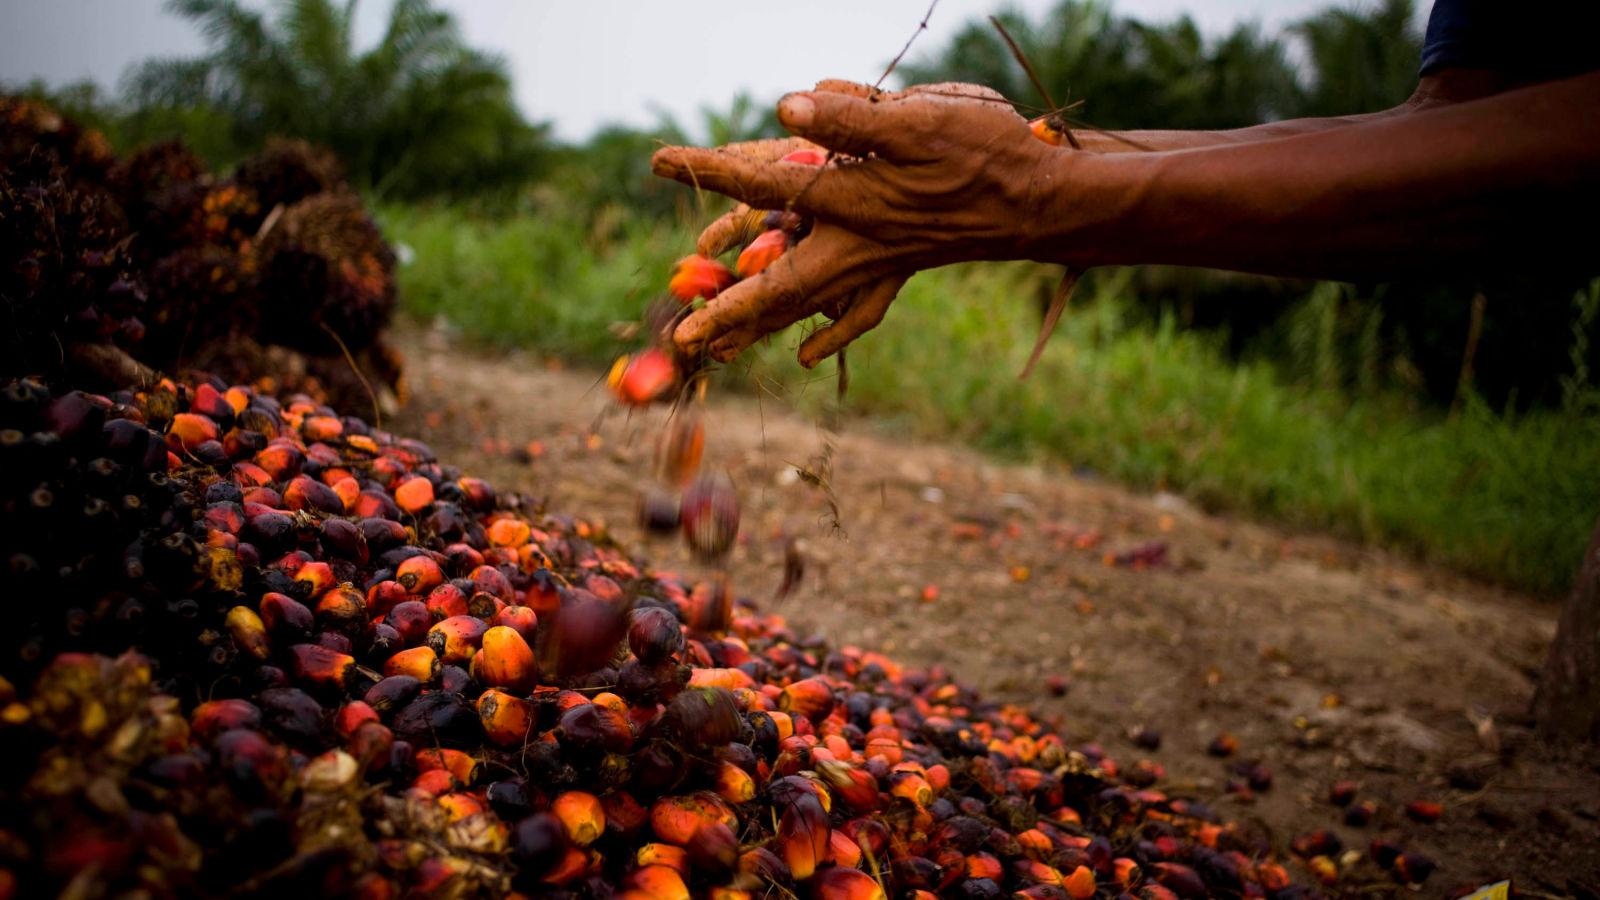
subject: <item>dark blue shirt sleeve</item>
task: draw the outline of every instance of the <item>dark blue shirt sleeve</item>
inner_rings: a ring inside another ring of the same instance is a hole
[[[1551,80],[1600,69],[1600,41],[1595,37],[1600,26],[1600,4],[1590,0],[1562,2],[1558,0],[1436,0],[1430,13],[1422,56],[1421,75],[1447,68],[1489,69],[1506,73],[1521,81]]]

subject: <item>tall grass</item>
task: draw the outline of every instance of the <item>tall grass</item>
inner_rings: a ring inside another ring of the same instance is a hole
[[[1546,594],[1568,585],[1600,507],[1600,469],[1591,458],[1600,441],[1600,418],[1576,401],[1566,410],[1504,415],[1470,398],[1455,415],[1417,411],[1403,397],[1352,397],[1333,388],[1292,385],[1267,362],[1232,363],[1217,336],[1179,330],[1169,318],[1152,327],[1129,325],[1126,279],[1102,278],[1095,295],[1076,302],[1028,382],[1016,379],[1037,330],[1037,266],[958,266],[920,274],[909,283],[882,326],[851,348],[848,408],[923,437],[952,437],[1009,457],[1044,458],[1098,471],[1135,487],[1179,490],[1209,508],[1236,510],[1393,547],[1460,570]],[[392,237],[410,246],[416,257],[400,271],[404,306],[415,314],[444,317],[469,336],[492,344],[529,347],[601,365],[625,348],[608,326],[633,318],[661,285],[670,262],[692,243],[688,231],[618,217],[592,228],[530,213],[490,222],[453,209],[388,208],[381,216]],[[801,335],[797,328],[748,355],[723,375],[732,384],[762,383],[809,410],[825,402],[834,389],[791,361]]]

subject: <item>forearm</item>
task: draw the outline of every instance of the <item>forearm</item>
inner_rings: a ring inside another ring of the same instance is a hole
[[[1134,154],[1064,153],[1042,184],[1044,234],[1035,256],[1083,265],[1115,263],[1173,263],[1283,275],[1336,278],[1386,278],[1462,265],[1479,266],[1497,259],[1595,252],[1596,226],[1590,210],[1600,198],[1600,116],[1600,75],[1590,75],[1464,102],[1298,136],[1196,149]],[[1050,235],[1050,222],[1073,223]]]
[[[1080,129],[1074,133],[1084,151],[1100,153],[1157,152],[1234,145],[1314,133],[1389,117],[1404,111],[1403,106],[1375,113],[1338,117],[1294,119],[1237,129],[1219,130],[1153,130],[1103,131]]]

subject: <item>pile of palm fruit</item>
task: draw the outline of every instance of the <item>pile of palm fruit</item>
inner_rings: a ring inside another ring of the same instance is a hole
[[[105,390],[150,380],[152,372],[197,368],[244,382],[270,375],[281,388],[300,390],[350,409],[394,405],[403,399],[399,358],[381,338],[394,309],[393,254],[328,152],[299,141],[278,141],[225,176],[212,176],[198,157],[178,142],[156,143],[119,160],[102,136],[34,101],[0,96],[0,305],[7,319],[0,328],[0,378],[42,374],[67,383]]]
[[[0,587],[12,610],[1,640],[0,895],[282,895],[289,891],[382,898],[405,895],[764,896],[773,890],[820,897],[1302,896],[1259,833],[1217,819],[1201,804],[1153,790],[1150,763],[1125,767],[1094,747],[1073,749],[1022,709],[985,702],[945,672],[906,670],[880,654],[808,640],[717,586],[641,568],[596,523],[540,509],[436,460],[428,448],[301,396],[274,397],[211,377],[108,393],[52,392],[40,379],[13,380],[0,391],[0,476],[8,535]],[[726,532],[728,509],[708,512]]]

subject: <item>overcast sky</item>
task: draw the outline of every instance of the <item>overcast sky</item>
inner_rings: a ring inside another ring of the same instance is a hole
[[[501,52],[511,64],[518,103],[530,119],[552,122],[562,138],[583,139],[602,123],[654,124],[654,108],[666,109],[694,128],[702,104],[723,110],[741,89],[765,101],[828,76],[874,81],[920,21],[928,0],[667,0],[438,0],[439,5],[455,13],[470,45]],[[40,77],[53,85],[88,78],[112,88],[129,64],[153,55],[191,55],[204,45],[190,24],[162,11],[162,0],[0,0],[0,82],[17,83]],[[1113,0],[1118,12],[1159,21],[1188,11],[1208,33],[1226,30],[1239,20],[1257,20],[1270,29],[1331,4],[1327,0]],[[911,54],[946,43],[962,23],[1003,6],[1005,0],[940,0],[926,33]],[[358,11],[358,41],[371,43],[379,36],[392,0],[365,0]],[[1037,16],[1057,0],[1019,0],[1013,4]],[[246,0],[249,6],[264,7],[271,0]]]

